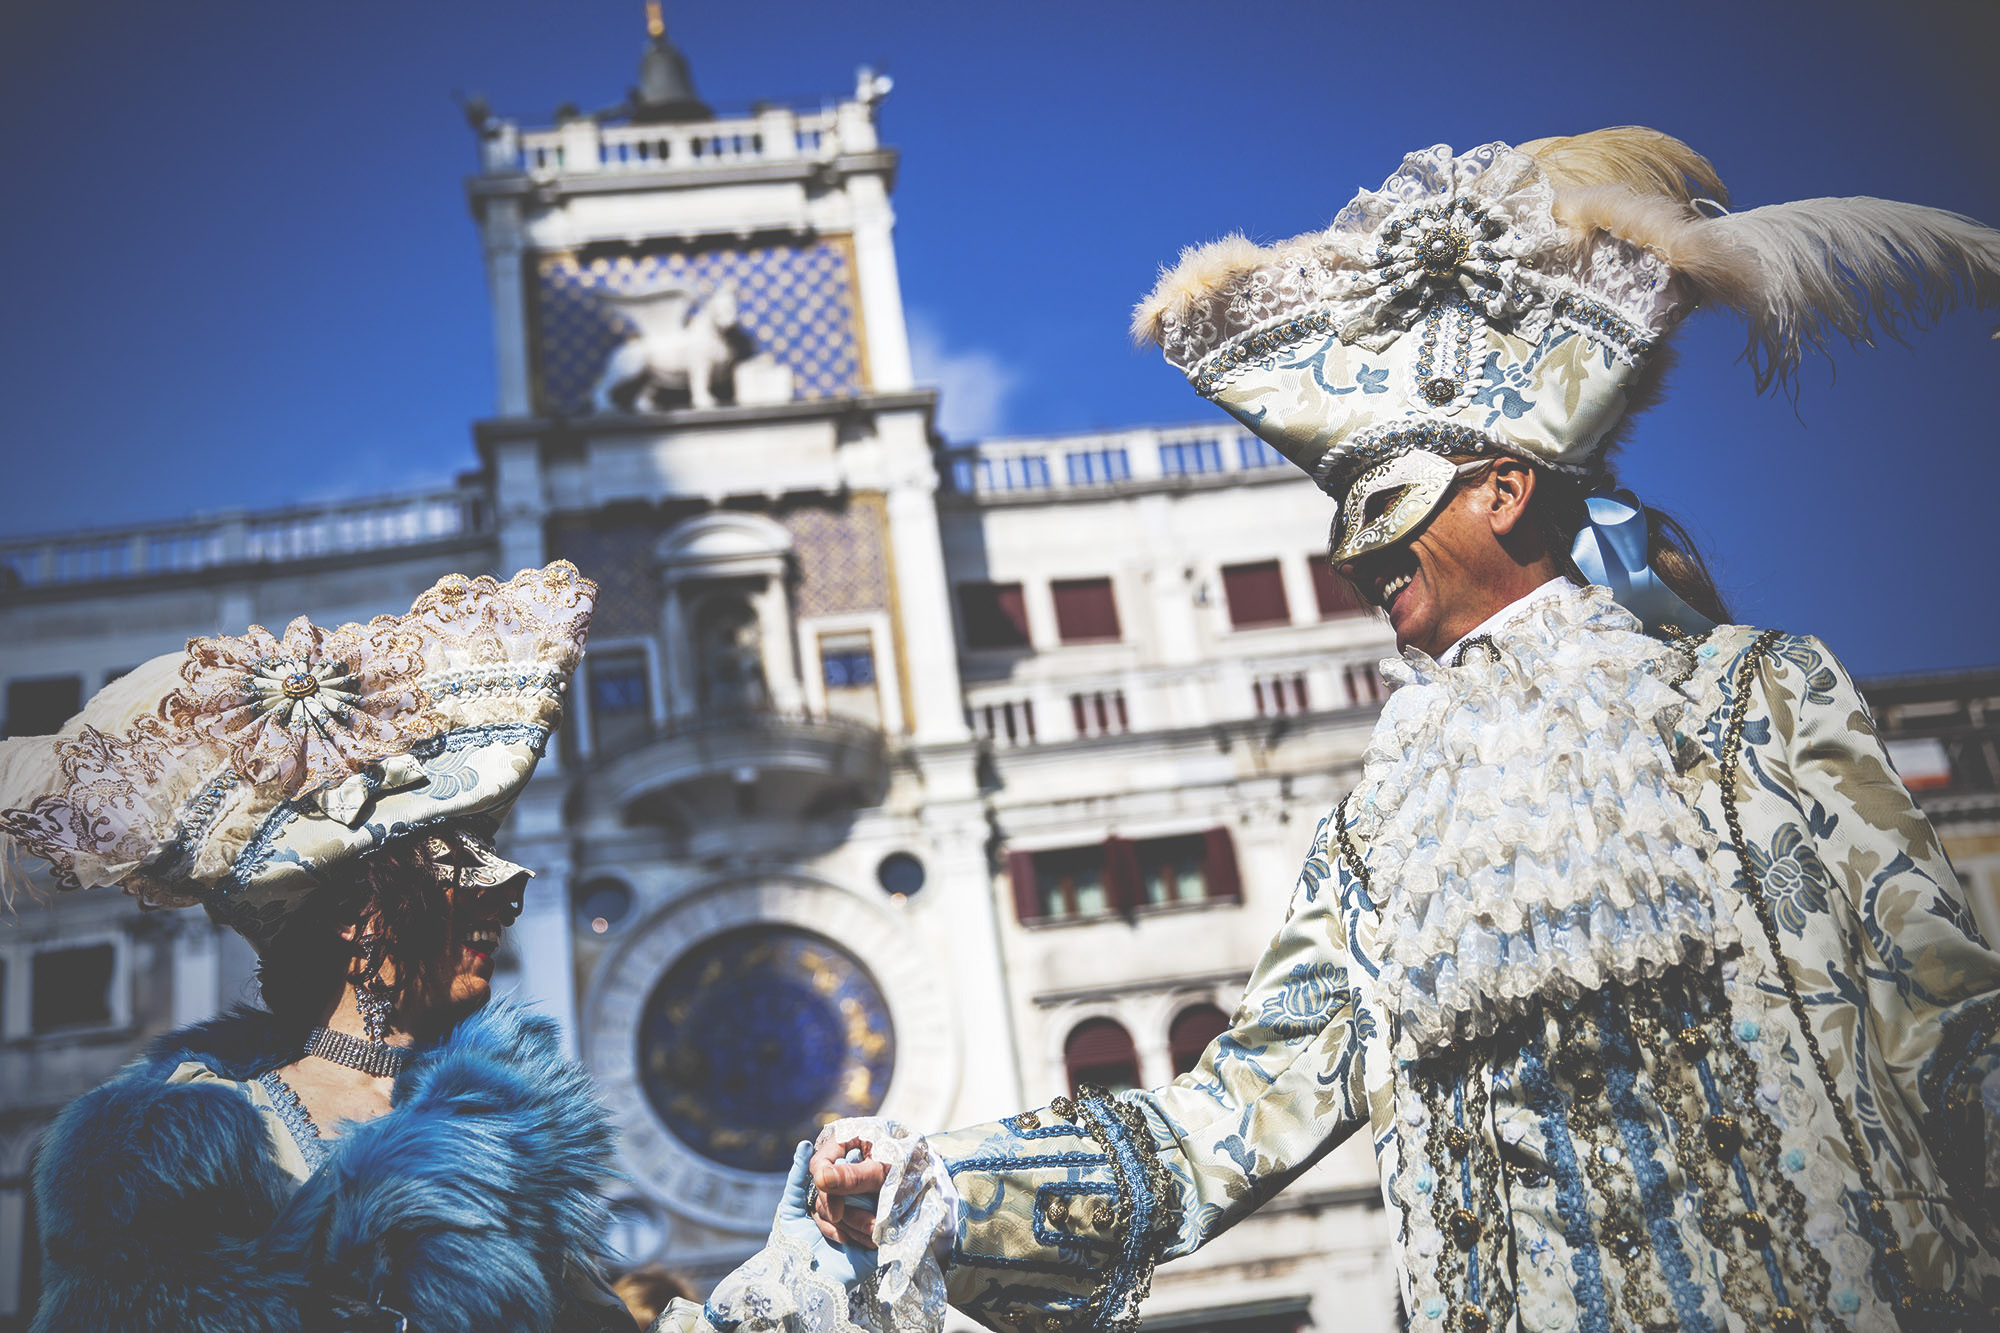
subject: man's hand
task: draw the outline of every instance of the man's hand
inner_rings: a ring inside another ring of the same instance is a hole
[[[776,1220],[781,1230],[808,1245],[814,1269],[848,1287],[869,1275],[876,1265],[872,1243],[864,1244],[857,1253],[843,1248],[839,1236],[821,1236],[827,1229],[809,1214],[807,1204],[811,1181],[808,1167],[812,1145],[801,1141],[795,1152],[793,1167],[788,1177]]]
[[[822,1144],[814,1149],[810,1160],[810,1175],[817,1192],[811,1215],[823,1238],[834,1244],[873,1250],[872,1230],[875,1218],[875,1199],[887,1177],[888,1164],[869,1160],[871,1146],[866,1139],[855,1138],[843,1142]]]

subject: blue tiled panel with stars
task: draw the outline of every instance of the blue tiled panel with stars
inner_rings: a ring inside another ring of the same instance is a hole
[[[645,291],[679,284],[706,298],[725,283],[734,286],[742,326],[758,347],[794,371],[796,397],[810,399],[852,395],[866,387],[850,249],[845,237],[827,237],[807,243],[690,250],[631,249],[583,256],[560,252],[538,258],[533,295],[537,341],[536,384],[539,410],[549,415],[581,415],[590,412],[590,394],[610,355],[630,331],[626,318],[595,295],[604,291]]]
[[[663,529],[656,520],[620,522],[578,520],[556,524],[550,536],[551,555],[570,560],[599,585],[592,627],[601,640],[650,635],[659,632],[662,596],[653,552]]]
[[[801,576],[796,595],[799,616],[813,616],[888,608],[888,575],[883,513],[878,498],[857,496],[841,508],[801,507],[782,514],[780,521],[792,532]]]

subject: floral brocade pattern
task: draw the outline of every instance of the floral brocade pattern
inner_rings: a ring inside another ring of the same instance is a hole
[[[1802,933],[1813,916],[1829,910],[1829,879],[1809,838],[1796,826],[1788,825],[1780,829],[1768,848],[1750,844],[1743,852],[1760,881],[1777,923],[1794,937]]]

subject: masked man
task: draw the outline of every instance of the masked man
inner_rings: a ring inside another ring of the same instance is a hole
[[[1937,838],[1894,774],[1851,680],[1818,640],[1735,626],[1670,523],[1615,490],[1606,455],[1614,428],[1650,395],[1666,335],[1699,302],[1744,312],[1760,384],[1783,382],[1829,330],[1858,340],[1886,309],[1934,312],[1963,285],[1984,304],[2000,295],[2000,235],[1954,215],[1871,199],[1821,200],[1728,214],[1708,162],[1665,135],[1629,128],[1525,145],[1420,151],[1322,231],[1264,249],[1236,237],[1188,253],[1139,310],[1135,327],[1212,398],[1339,499],[1332,560],[1392,621],[1403,653],[1358,785],[1321,824],[1288,911],[1231,1024],[1194,1071],[1156,1092],[1080,1096],[926,1143],[942,1167],[915,1189],[952,1203],[936,1261],[950,1301],[996,1329],[1133,1328],[1155,1262],[1192,1252],[1266,1201],[1354,1131],[1373,1138],[1411,1327],[1426,1330],[1992,1328],[2000,1302],[2000,1240],[1982,1197],[1990,1135],[1979,1087],[2000,1064],[2000,958],[1980,941]],[[891,1236],[910,1212],[906,1145],[875,1222],[839,1199],[882,1184],[883,1168],[836,1158],[892,1130],[831,1134],[813,1164],[822,1230],[850,1253]],[[897,1324],[856,1286],[855,1323]],[[754,1302],[725,1299],[710,1315],[756,1325]]]

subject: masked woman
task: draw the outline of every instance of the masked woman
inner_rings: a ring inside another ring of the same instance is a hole
[[[0,745],[0,827],[12,848],[46,860],[60,889],[118,886],[157,907],[200,905],[255,946],[265,1010],[243,1009],[164,1037],[122,1075],[67,1107],[42,1141],[36,1180],[45,1280],[36,1329],[631,1329],[631,1319],[597,1274],[605,1216],[596,1191],[609,1172],[609,1133],[583,1073],[564,1059],[551,1021],[489,997],[494,954],[532,873],[497,856],[490,837],[542,754],[585,639],[595,588],[564,563],[505,582],[450,576],[420,597],[408,614],[325,631],[299,618],[282,634],[196,640],[109,685],[57,734]]]

